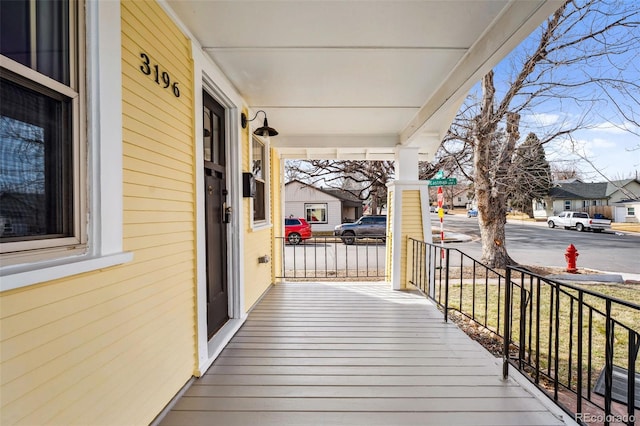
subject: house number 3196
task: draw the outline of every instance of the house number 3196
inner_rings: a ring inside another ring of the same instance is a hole
[[[170,88],[176,97],[180,97],[180,93],[178,85],[178,82],[172,82],[170,76],[167,72],[160,69],[158,64],[152,64],[149,57],[146,53],[139,53],[142,60],[142,65],[139,67],[143,74],[148,75],[153,75],[156,84],[160,85],[164,88]]]

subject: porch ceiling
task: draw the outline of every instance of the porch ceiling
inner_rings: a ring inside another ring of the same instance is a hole
[[[281,133],[270,140],[289,158],[393,158],[395,145],[418,146],[423,157],[432,157],[464,97],[473,84],[532,31],[560,5],[558,0],[464,0],[426,1],[378,0],[374,1],[258,0],[203,1],[167,0],[168,4],[247,102],[251,111],[266,110],[270,124]],[[261,123],[262,116],[251,124]]]

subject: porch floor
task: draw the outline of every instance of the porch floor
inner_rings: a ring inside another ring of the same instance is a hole
[[[415,293],[392,291],[387,283],[287,283],[274,286],[250,314],[247,320],[206,374],[195,381],[162,421],[161,425],[418,425],[564,425],[539,400],[513,380],[501,381],[501,363],[454,325],[444,323],[442,314],[423,296]]]

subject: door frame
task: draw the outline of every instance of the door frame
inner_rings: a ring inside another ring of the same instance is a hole
[[[196,275],[197,359],[194,375],[199,377],[208,369],[224,347],[246,319],[244,308],[244,271],[240,264],[241,254],[244,250],[241,179],[242,164],[240,114],[244,103],[240,96],[219,69],[205,56],[197,45],[193,44],[192,49],[194,60],[194,126],[196,217]],[[207,335],[207,315],[206,242],[203,152],[203,98],[202,94],[203,90],[207,91],[216,101],[225,108],[226,179],[229,193],[228,200],[232,209],[231,223],[227,225],[227,269],[229,320],[209,341]]]

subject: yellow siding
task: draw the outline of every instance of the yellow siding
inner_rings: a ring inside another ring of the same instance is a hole
[[[195,217],[193,125],[193,69],[189,42],[154,1],[124,1],[122,5],[123,133],[124,249],[134,252],[134,261],[125,265],[6,292],[0,294],[1,342],[1,424],[64,424],[119,425],[148,424],[192,374],[197,359],[195,344]],[[142,50],[180,85],[181,96],[177,98],[139,70]]]
[[[284,228],[282,212],[283,193],[281,190],[283,187],[281,166],[279,154],[276,149],[271,149],[271,186],[272,190],[271,203],[271,214],[273,226],[272,239],[272,282],[275,282],[275,276],[282,276],[282,239],[275,240],[275,237],[282,237],[284,234]]]
[[[386,259],[385,278],[389,283],[392,279],[392,266],[393,260],[392,256],[393,252],[393,228],[394,212],[393,197],[394,191],[390,189],[387,196],[387,229],[386,234],[387,236],[386,241],[387,245],[386,252]]]
[[[244,250],[243,262],[244,270],[244,285],[245,291],[244,306],[244,310],[248,311],[262,295],[273,282],[272,275],[272,267],[271,263],[274,259],[272,247],[273,235],[273,226],[254,229],[251,228],[252,207],[250,198],[243,198],[243,212],[245,227]],[[250,146],[251,142],[250,131],[250,126],[242,134],[242,159],[243,171],[250,171]],[[271,259],[270,263],[258,264],[258,257],[268,255]],[[273,202],[274,183],[271,180],[270,187],[271,197]],[[271,205],[273,215],[273,204],[272,207]]]
[[[408,259],[408,253],[407,246],[409,237],[421,240],[423,239],[423,225],[422,221],[423,215],[420,198],[420,190],[404,190],[402,194],[402,235],[401,239],[402,243],[401,251],[400,274],[402,287],[407,287],[408,283],[406,279],[407,271],[411,267],[410,263],[412,259]]]

